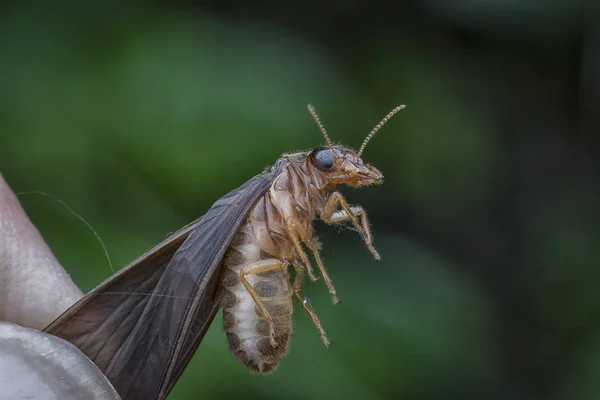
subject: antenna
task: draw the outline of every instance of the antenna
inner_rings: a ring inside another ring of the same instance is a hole
[[[334,147],[327,133],[314,108],[311,104],[308,104],[308,109],[313,118],[317,124],[325,139],[327,143],[330,147]]]
[[[364,140],[358,152],[358,156],[360,157],[366,146],[372,138],[396,113],[400,111],[406,107],[405,105],[399,105],[387,114],[373,129],[367,136]]]

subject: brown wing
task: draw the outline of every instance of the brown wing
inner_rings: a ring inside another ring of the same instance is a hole
[[[80,300],[44,330],[74,343],[101,368],[123,399],[164,399],[186,366],[205,333],[219,306],[217,292],[221,260],[235,233],[260,195],[266,191],[282,167],[281,161],[268,172],[258,175],[217,201],[199,221],[183,229],[144,255]]]
[[[46,327],[44,331],[53,334],[71,342],[81,350],[104,371],[113,357],[131,330],[130,325],[140,317],[144,307],[168,264],[200,219],[181,229],[122,269],[82,298]]]

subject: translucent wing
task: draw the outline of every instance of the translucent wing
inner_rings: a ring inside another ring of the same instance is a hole
[[[189,361],[218,309],[219,267],[224,254],[238,228],[259,196],[265,192],[282,168],[280,162],[269,171],[256,176],[217,201],[199,221],[184,228],[148,252],[80,300],[44,330],[72,342],[100,367],[123,399],[164,399]]]
[[[177,232],[147,252],[86,295],[45,328],[44,331],[54,334],[74,344],[91,359],[104,371],[131,331],[135,322],[139,319],[143,310],[170,260],[193,229],[198,220]]]

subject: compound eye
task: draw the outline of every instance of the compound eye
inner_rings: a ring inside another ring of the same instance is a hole
[[[329,148],[317,148],[312,152],[311,156],[311,160],[313,165],[320,170],[324,171],[328,170],[333,167],[334,163],[334,158],[332,150]]]

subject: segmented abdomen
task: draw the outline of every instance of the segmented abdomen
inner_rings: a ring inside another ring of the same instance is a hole
[[[269,324],[240,280],[240,273],[246,265],[271,257],[262,250],[260,244],[260,234],[256,235],[253,223],[249,221],[242,225],[236,234],[225,256],[222,286],[223,292],[222,303],[224,328],[226,332],[230,349],[245,366],[258,373],[269,373],[275,369],[279,360],[286,354],[292,327],[292,292],[287,268],[267,272],[256,275],[247,275],[246,278],[262,301],[274,322],[274,338],[277,346],[272,346],[269,340]]]

